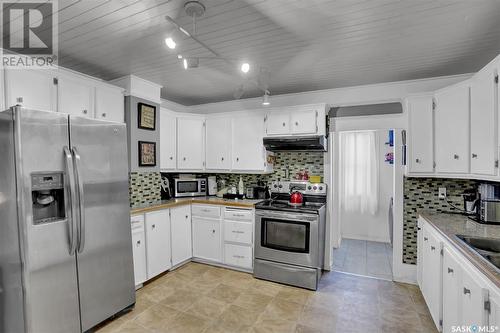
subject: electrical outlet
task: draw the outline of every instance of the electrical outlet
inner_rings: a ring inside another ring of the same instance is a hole
[[[447,196],[447,191],[445,187],[440,187],[438,190],[438,198],[441,199],[445,199]]]

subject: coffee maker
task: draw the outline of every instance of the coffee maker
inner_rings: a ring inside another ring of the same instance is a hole
[[[478,190],[479,202],[477,211],[477,215],[478,221],[482,223],[493,224],[500,224],[500,184],[484,183],[479,185]]]

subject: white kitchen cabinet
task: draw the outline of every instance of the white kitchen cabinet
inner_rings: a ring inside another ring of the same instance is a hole
[[[85,81],[85,80],[64,75],[60,75],[58,79],[58,111],[60,112],[67,113],[72,115],[93,118],[95,117],[94,110],[94,86],[89,82]]]
[[[204,259],[216,262],[222,262],[222,250],[220,220],[218,219],[207,218],[192,216],[193,248],[193,257]]]
[[[253,115],[239,115],[232,118],[232,171],[261,171],[266,168],[265,153],[265,149],[263,145],[263,135],[264,117],[260,114]]]
[[[144,215],[131,216],[132,240],[133,257],[134,271],[134,277],[136,286],[140,285],[147,280],[146,252],[144,224]]]
[[[290,124],[291,134],[298,135],[316,134],[318,131],[318,119],[319,111],[314,108],[307,108],[302,110],[292,111],[290,115]]]
[[[170,226],[170,222],[169,209],[145,213],[146,241],[147,273],[148,280],[168,270],[171,266],[171,249]]]
[[[434,94],[435,106],[434,118],[435,122],[435,152],[436,172],[444,174],[463,173],[469,173],[470,152],[469,145],[469,85],[467,81],[438,91]]]
[[[488,296],[489,300],[490,310],[488,314],[487,312],[487,316],[488,324],[489,326],[500,327],[500,296],[498,293],[494,292],[490,292]]]
[[[495,164],[498,158],[497,141],[497,109],[495,104],[497,84],[495,81],[496,72],[491,70],[486,70],[476,74],[470,81],[470,119],[471,169],[471,173],[476,174],[494,176],[497,172],[497,168]]]
[[[206,168],[209,170],[231,170],[231,119],[226,116],[223,117],[208,117],[206,120]]]
[[[440,327],[441,313],[441,278],[442,266],[440,250],[441,252],[441,241],[435,236],[433,231],[424,226],[423,235],[424,239],[423,260],[425,267],[423,271],[422,281],[423,285],[422,293],[427,304],[432,317],[435,323],[436,327]]]
[[[486,314],[484,310],[484,303],[487,298],[487,291],[477,282],[473,272],[462,270],[462,285],[459,291],[461,298],[460,302],[462,307],[462,320],[464,325],[476,325],[481,326],[486,325]]]
[[[246,269],[253,269],[253,262],[252,247],[250,246],[241,245],[226,243],[224,247],[224,263],[227,265],[233,266]]]
[[[95,117],[98,119],[111,121],[124,123],[124,96],[122,88],[99,85],[95,87]]]
[[[408,161],[409,173],[432,173],[434,170],[434,162],[433,149],[434,145],[433,138],[433,95],[420,95],[408,97],[406,101],[409,119],[408,138],[407,146],[408,148]]]
[[[175,170],[177,161],[176,147],[177,139],[176,118],[175,114],[172,113],[167,110],[162,108],[160,111],[160,170]]]
[[[205,131],[204,118],[200,117],[177,117],[177,167],[181,170],[203,170],[205,165]]]
[[[462,325],[461,304],[460,300],[461,296],[460,292],[462,268],[457,260],[450,250],[444,247],[443,252],[443,269],[442,273],[443,279],[442,286],[443,284],[443,332],[452,332],[452,326]]]
[[[420,288],[423,289],[423,271],[425,267],[424,266],[423,262],[424,244],[423,228],[424,222],[422,218],[419,218],[417,222],[417,283]]]
[[[240,222],[225,220],[224,223],[224,240],[228,242],[241,243],[241,244],[252,245],[253,241],[253,224],[248,222]]]
[[[172,265],[175,266],[183,262],[192,258],[192,238],[191,215],[191,205],[186,205],[184,206],[175,207],[170,209],[171,232],[172,250]]]
[[[57,111],[57,81],[56,76],[50,70],[5,69],[6,108],[19,104],[26,108],[30,109],[48,111]]]
[[[290,113],[281,111],[272,111],[267,113],[266,120],[266,135],[286,135],[290,133]]]

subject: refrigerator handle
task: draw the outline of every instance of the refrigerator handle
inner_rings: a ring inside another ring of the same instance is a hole
[[[67,201],[69,205],[71,214],[72,215],[67,217],[69,234],[69,254],[71,255],[75,254],[76,248],[77,231],[76,224],[77,217],[76,200],[75,202],[76,196],[75,188],[74,169],[72,155],[68,147],[66,145],[63,150],[65,157],[66,174],[69,185],[69,191]]]
[[[76,183],[78,188],[79,216],[78,249],[78,253],[80,253],[84,250],[85,244],[85,220],[84,201],[84,197],[83,182],[81,176],[81,158],[76,148],[72,146],[72,150],[74,161],[75,173]]]

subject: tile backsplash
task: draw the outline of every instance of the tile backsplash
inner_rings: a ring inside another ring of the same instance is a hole
[[[417,260],[417,220],[418,216],[417,212],[424,209],[433,212],[442,212],[457,211],[444,200],[438,198],[438,187],[445,187],[447,190],[447,201],[460,208],[463,208],[463,199],[461,195],[467,189],[475,188],[479,182],[474,180],[431,178],[405,178],[404,180],[404,209],[403,232],[403,263],[410,264],[416,264]]]
[[[141,205],[155,202],[161,200],[161,177],[159,172],[131,172],[129,175],[130,180],[129,185],[130,207],[135,207]]]

